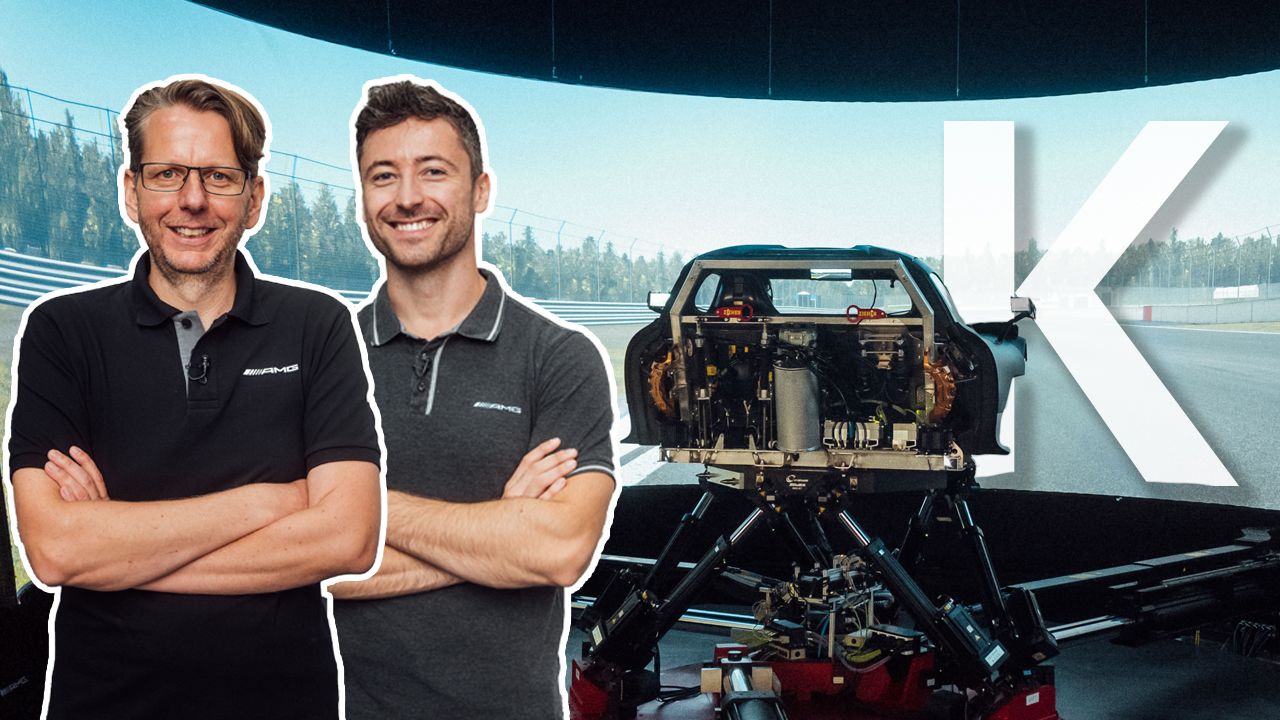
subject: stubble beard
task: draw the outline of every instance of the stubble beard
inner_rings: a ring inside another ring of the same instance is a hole
[[[246,209],[245,215],[235,227],[227,227],[222,230],[229,233],[208,261],[199,267],[181,267],[172,262],[167,255],[162,241],[158,240],[165,230],[159,222],[142,224],[143,236],[151,255],[151,265],[172,287],[203,291],[216,286],[232,272],[235,251],[244,233],[248,214]]]
[[[468,247],[474,233],[474,216],[470,216],[467,223],[457,225],[449,224],[444,235],[438,243],[428,248],[411,248],[409,253],[401,253],[380,233],[378,221],[366,217],[366,223],[371,241],[375,248],[386,260],[388,267],[404,275],[420,276],[430,274],[446,266]]]

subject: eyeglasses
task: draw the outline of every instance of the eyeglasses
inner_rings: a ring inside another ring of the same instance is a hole
[[[140,174],[143,187],[156,192],[177,192],[182,189],[191,171],[196,171],[204,190],[212,195],[233,196],[243,193],[249,175],[245,170],[231,167],[198,167],[172,163],[152,163],[141,163]]]

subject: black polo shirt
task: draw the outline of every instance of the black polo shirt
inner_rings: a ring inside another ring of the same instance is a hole
[[[579,451],[577,473],[592,471],[613,474],[614,454],[609,432],[614,418],[611,388],[601,350],[582,332],[568,328],[507,292],[497,277],[486,272],[487,286],[475,308],[457,328],[429,341],[404,333],[383,287],[358,316],[368,349],[387,450],[387,488],[457,503],[496,499],[525,452],[553,436]],[[335,601],[334,608],[345,670],[348,720],[399,718],[562,718],[561,650],[566,625],[565,591],[557,586],[502,590],[466,583],[430,592],[380,600]]]
[[[342,460],[381,460],[366,376],[350,310],[338,300],[315,291],[256,279],[244,258],[237,253],[235,305],[190,346],[195,381],[188,381],[179,356],[180,313],[160,300],[148,285],[149,256],[143,254],[130,281],[47,299],[30,310],[21,336],[9,451],[10,470],[43,466],[49,448],[83,447],[99,465],[112,500],[145,501],[190,497],[257,482],[292,482],[320,464]],[[326,608],[317,584],[282,592],[240,596],[189,595],[138,591],[100,592],[65,586],[56,615],[50,717],[171,718],[316,718],[337,716],[337,675]]]

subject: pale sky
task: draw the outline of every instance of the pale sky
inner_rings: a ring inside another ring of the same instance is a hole
[[[649,255],[660,246],[687,252],[744,242],[820,245],[880,244],[923,255],[941,255],[943,122],[949,120],[1011,120],[1017,123],[1017,237],[1049,244],[1148,120],[1227,120],[1229,127],[1144,235],[1164,238],[1175,224],[1183,238],[1280,230],[1275,166],[1280,154],[1280,71],[1170,87],[1037,99],[919,103],[831,103],[701,98],[589,88],[468,72],[359,51],[277,31],[179,0],[144,0],[116,5],[110,14],[65,0],[6,0],[0,31],[0,63],[12,84],[88,104],[120,109],[137,86],[178,73],[200,72],[237,84],[257,96],[272,117],[275,148],[346,168],[349,116],[366,79],[407,72],[434,79],[470,101],[485,124],[498,191],[490,226],[503,227],[512,207],[550,219],[517,218],[552,230],[566,220],[565,241],[604,230],[620,249]],[[301,166],[298,173],[350,187],[350,173]],[[75,109],[79,126],[99,130],[104,113]],[[60,121],[63,106],[34,100],[37,116]],[[287,173],[287,163],[277,157],[272,169]]]

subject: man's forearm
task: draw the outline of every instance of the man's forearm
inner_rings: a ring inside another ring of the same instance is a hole
[[[334,598],[346,600],[377,599],[407,595],[435,590],[461,583],[463,580],[433,565],[388,545],[383,548],[382,560],[377,573],[365,580],[334,583],[329,589]]]
[[[600,540],[614,481],[604,473],[589,472],[573,476],[564,490],[549,500],[510,498],[478,503],[451,503],[394,492],[388,494],[388,521],[387,544],[463,579],[490,587],[509,588],[548,585],[568,586],[577,581],[589,562]]]
[[[278,591],[312,584],[331,577],[364,572],[370,568],[376,555],[380,517],[380,492],[377,466],[367,462],[343,461],[328,464],[313,470],[310,479],[313,501],[311,507],[289,515],[176,569],[171,573],[144,585],[140,589],[181,593],[216,594],[247,594]],[[313,479],[318,474],[326,476],[319,487]]]
[[[342,574],[364,572],[372,563],[372,557],[360,564],[360,541],[347,533],[337,531],[321,509],[311,508],[291,515],[179,567],[171,573],[143,585],[139,589],[180,593],[213,594],[247,594],[273,592],[308,585]]]
[[[69,585],[107,591],[131,588],[162,577],[195,560],[252,533],[305,506],[305,492],[289,485],[254,484],[199,497],[173,501],[129,502],[110,501],[66,502],[60,497],[58,486],[42,469],[29,468],[15,471],[13,481],[19,533],[37,577],[49,585]]]

